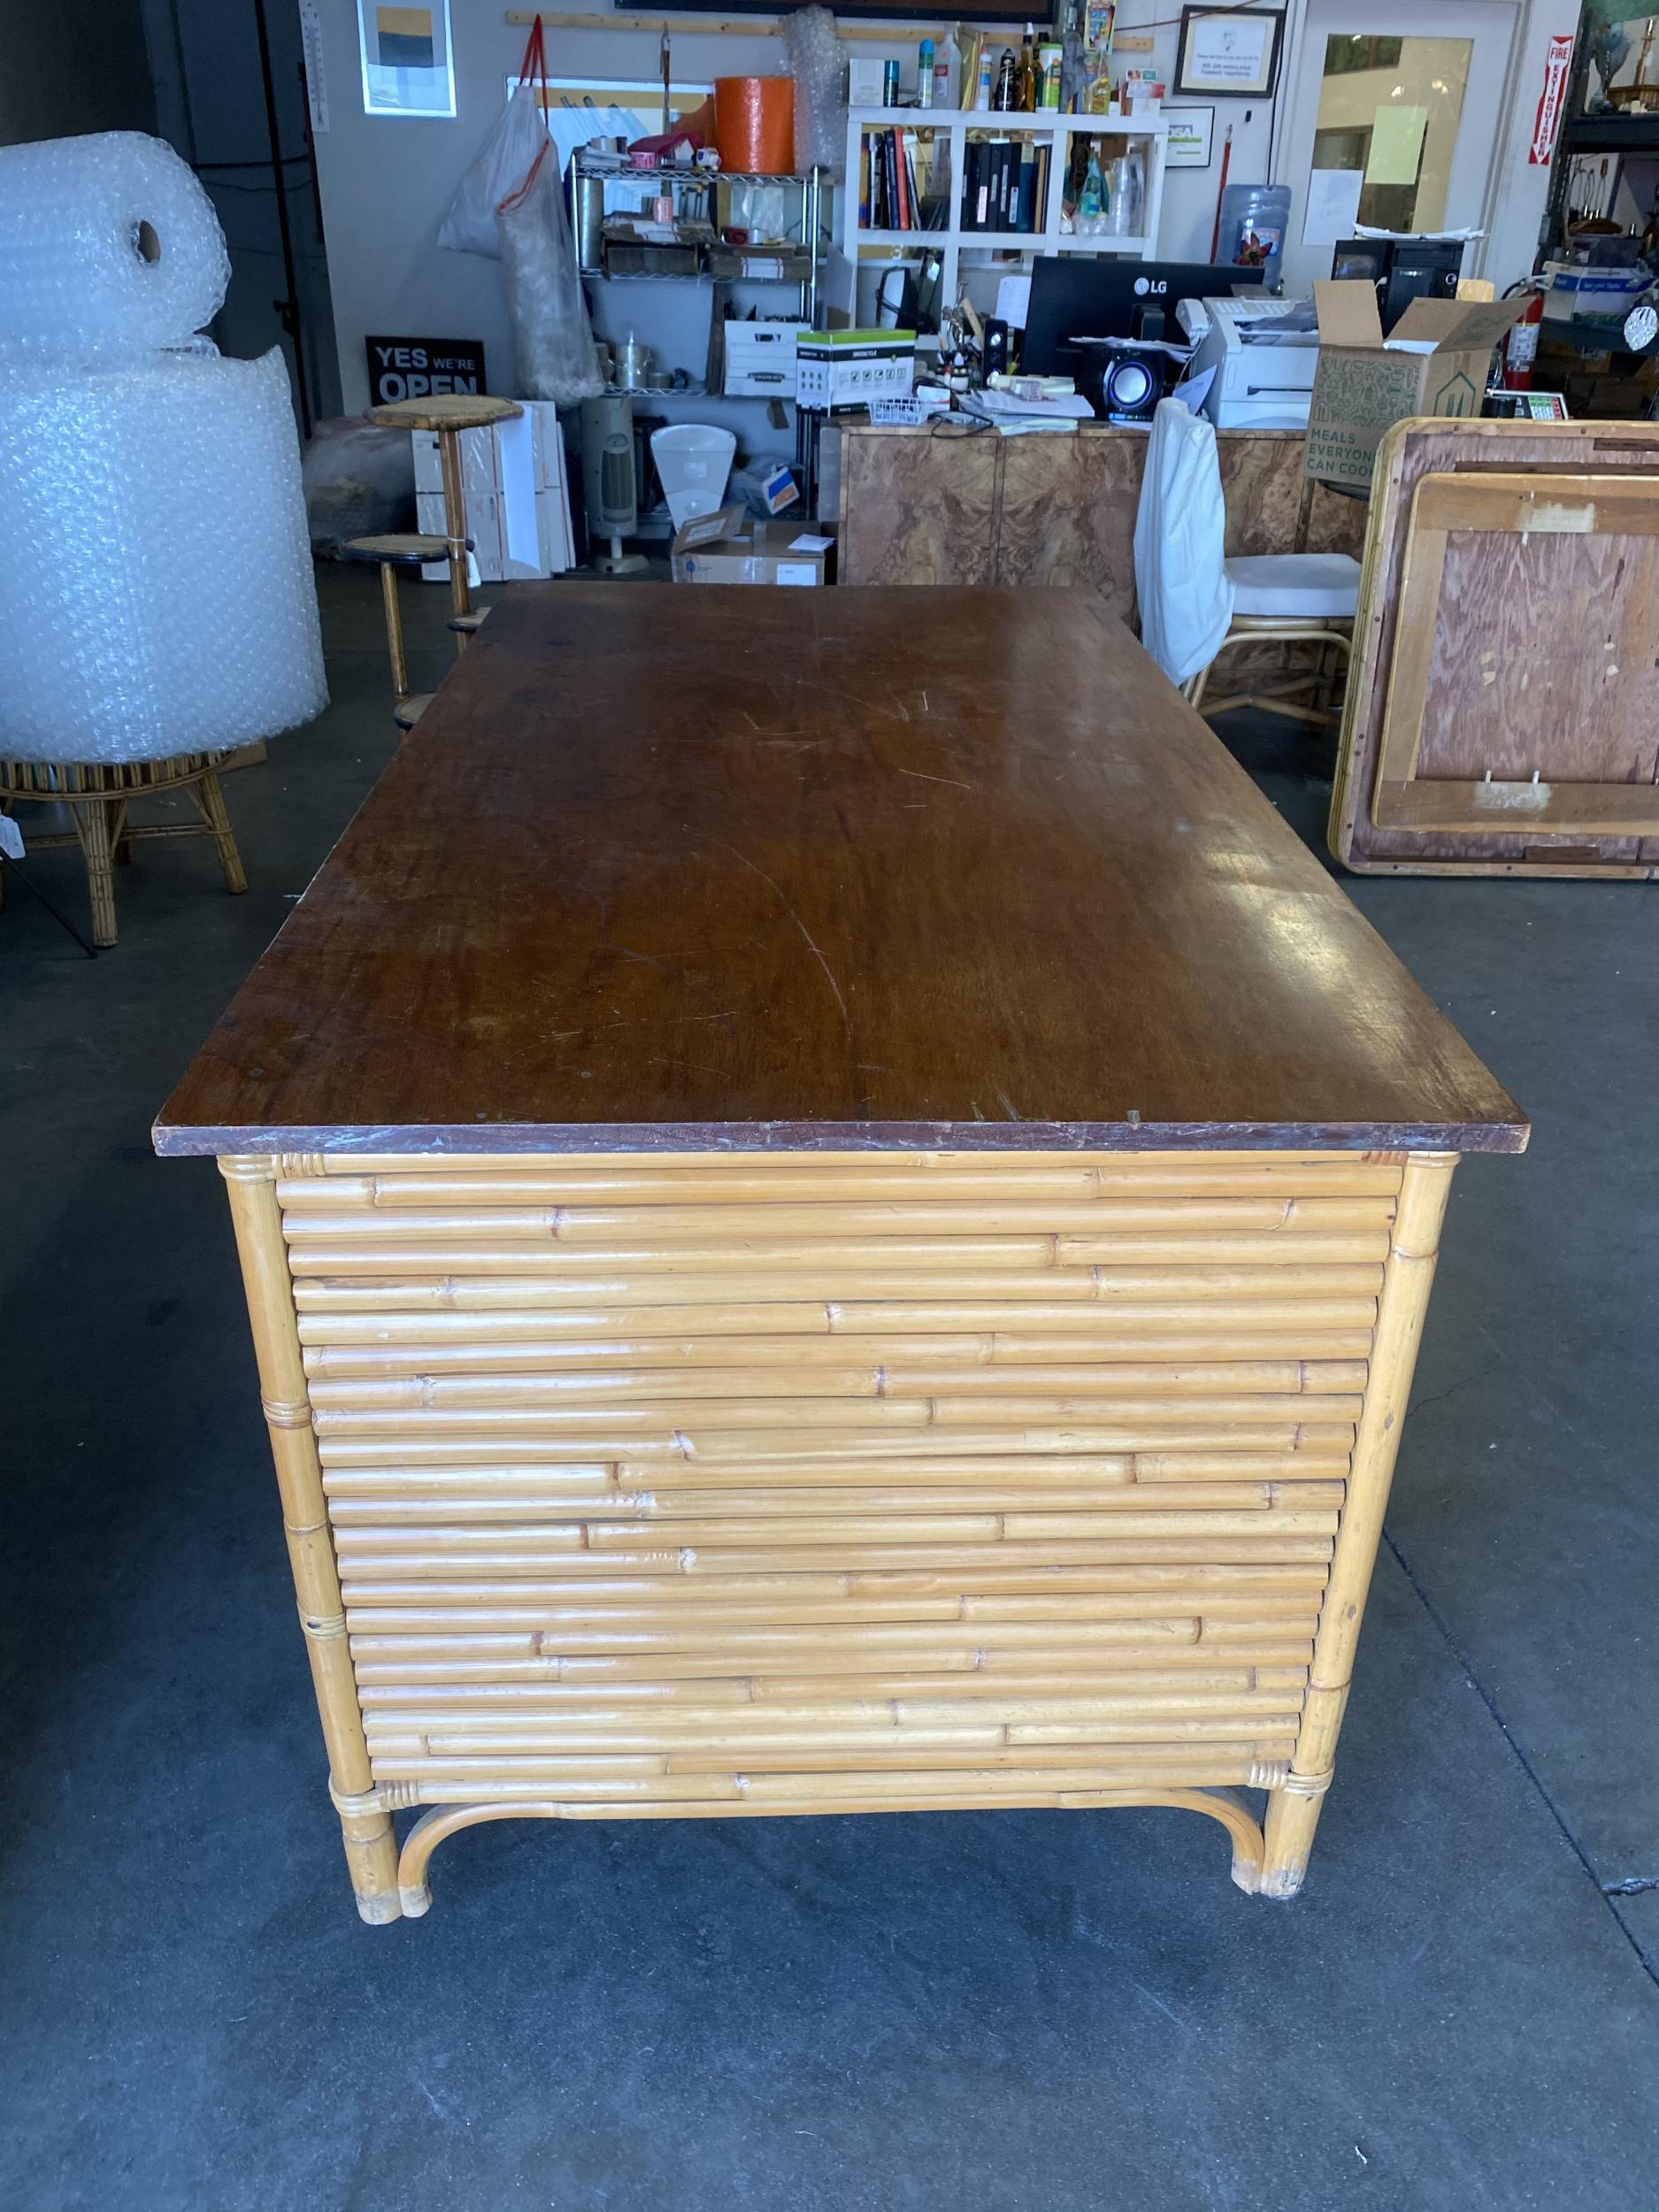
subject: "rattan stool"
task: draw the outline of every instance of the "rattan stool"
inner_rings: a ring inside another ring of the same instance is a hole
[[[438,434],[442,465],[452,611],[458,618],[472,612],[468,572],[465,501],[459,434],[466,429],[485,427],[522,416],[522,407],[513,400],[471,394],[449,394],[391,403],[370,410],[370,420],[381,426]],[[457,652],[465,650],[468,636],[463,632],[458,637]]]
[[[393,718],[402,732],[413,727],[434,694],[413,695],[410,690],[398,588],[398,570],[449,558],[450,547],[447,539],[422,534],[382,534],[346,541],[340,549],[343,558],[380,565],[384,613],[394,695]],[[465,551],[463,548],[462,563],[465,569]]]
[[[95,945],[105,949],[118,942],[113,872],[115,864],[130,857],[130,845],[137,839],[204,835],[214,841],[227,893],[241,894],[248,887],[217,772],[229,755],[220,751],[104,764],[74,764],[0,761],[0,811],[12,812],[19,803],[57,803],[70,808],[74,830],[33,837],[35,847],[80,842],[85,855]],[[129,823],[127,808],[135,798],[176,789],[187,793],[199,818],[172,823]]]

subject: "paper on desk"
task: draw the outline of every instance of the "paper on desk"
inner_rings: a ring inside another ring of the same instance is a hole
[[[996,299],[995,317],[1013,328],[1023,330],[1026,327],[1032,280],[1029,274],[1003,277],[999,282]]]
[[[25,856],[25,846],[21,833],[15,821],[9,815],[0,814],[0,854],[15,860],[21,860]]]
[[[1216,369],[1213,365],[1190,374],[1176,386],[1171,396],[1183,403],[1194,415],[1199,414],[1216,375]]]
[[[1079,394],[1052,400],[1019,400],[1010,394],[987,388],[972,394],[974,410],[994,419],[1020,419],[1035,421],[1092,420],[1094,413],[1087,400]]]
[[[1486,234],[1483,229],[1476,227],[1460,229],[1402,233],[1356,222],[1352,227],[1352,236],[1374,240],[1397,242],[1470,242],[1481,238]]]
[[[833,542],[830,537],[812,534],[803,534],[791,541],[788,550],[818,553],[828,550]]]
[[[1310,171],[1302,236],[1304,245],[1334,244],[1356,234],[1357,211],[1364,178],[1363,170],[1316,168]]]

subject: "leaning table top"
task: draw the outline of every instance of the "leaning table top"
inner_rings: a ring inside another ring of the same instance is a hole
[[[154,1136],[160,1153],[972,1148],[1333,1148],[1518,1151],[1525,1118],[1138,645],[1088,591],[837,588],[820,592],[557,584],[519,587],[497,607],[163,1108]]]

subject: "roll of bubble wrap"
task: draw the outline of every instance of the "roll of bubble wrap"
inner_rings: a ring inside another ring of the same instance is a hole
[[[211,319],[224,301],[230,271],[225,241],[213,204],[189,167],[164,142],[137,133],[110,133],[0,148],[0,365],[54,358],[88,364],[134,360],[158,349],[184,345]]]
[[[115,371],[0,371],[0,758],[86,764],[155,758],[230,747],[306,722],[327,702],[297,443],[285,365],[277,349],[253,362],[223,360],[207,348]]]
[[[847,72],[834,16],[826,6],[810,5],[795,9],[782,19],[780,34],[794,86],[793,160],[802,171],[815,167],[826,169],[839,180],[845,173],[846,104],[842,93]]]

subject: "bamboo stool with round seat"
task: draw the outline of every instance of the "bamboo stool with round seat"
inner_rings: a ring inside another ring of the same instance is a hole
[[[465,497],[460,444],[461,433],[521,417],[523,411],[518,401],[472,394],[439,394],[373,407],[369,419],[379,426],[437,433],[442,466],[452,613],[463,618],[472,612],[469,586]],[[458,634],[457,654],[466,649],[467,632]]]
[[[95,945],[107,949],[118,942],[113,866],[130,858],[130,847],[138,839],[207,835],[214,841],[227,893],[245,893],[248,886],[218,775],[229,752],[215,751],[150,760],[80,764],[0,760],[0,811],[11,813],[19,803],[59,804],[70,810],[73,830],[35,836],[30,841],[40,848],[79,841],[85,855]],[[171,822],[132,824],[127,812],[134,798],[183,791],[198,818]]]
[[[347,541],[341,549],[343,558],[376,565],[380,567],[386,630],[394,693],[393,717],[400,731],[406,733],[415,726],[434,695],[411,693],[398,590],[398,570],[451,557],[448,539],[416,532],[372,535]],[[462,565],[465,572],[466,549],[463,546]]]

